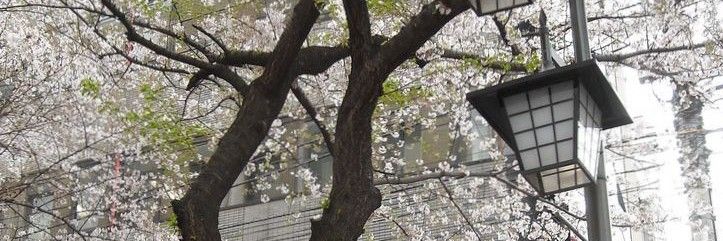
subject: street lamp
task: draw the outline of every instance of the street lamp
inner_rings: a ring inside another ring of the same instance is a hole
[[[468,100],[513,150],[519,162],[523,177],[542,195],[553,194],[582,187],[595,182],[601,145],[601,130],[628,124],[632,122],[623,105],[594,60],[590,60],[546,71],[466,94]]]
[[[530,4],[534,1],[531,0],[469,0],[472,8],[478,16],[481,16],[498,12],[508,10]]]

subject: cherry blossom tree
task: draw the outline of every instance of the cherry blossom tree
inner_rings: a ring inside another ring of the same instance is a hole
[[[504,155],[504,142],[479,134],[485,124],[473,115],[463,96],[469,91],[539,71],[539,11],[546,11],[553,45],[568,63],[572,57],[566,1],[540,1],[527,7],[480,18],[473,14],[465,0],[407,1],[337,1],[301,0],[292,2],[214,1],[6,1],[0,9],[6,31],[2,31],[2,86],[0,157],[11,160],[1,178],[2,209],[34,208],[72,229],[68,236],[86,239],[174,239],[174,227],[185,240],[221,240],[218,216],[221,203],[239,176],[257,176],[255,188],[267,202],[264,192],[280,189],[289,199],[320,198],[323,214],[310,222],[311,240],[358,240],[371,216],[393,221],[401,238],[420,239],[463,237],[477,240],[490,233],[508,240],[584,238],[584,213],[578,192],[540,198],[519,178],[517,166]],[[631,67],[677,83],[681,110],[696,109],[704,98],[706,80],[719,75],[719,27],[715,22],[716,1],[681,2],[677,1],[600,1],[587,7],[594,58],[612,68]],[[108,228],[85,231],[73,222],[72,215],[41,205],[19,201],[12,196],[50,183],[73,203],[80,203],[90,215],[109,215]],[[310,139],[331,155],[333,176],[330,185],[321,186],[313,173],[295,160],[272,166],[270,159],[293,160],[300,154],[299,142]],[[411,134],[418,127],[441,130],[431,139],[448,146],[421,147],[436,151],[412,161],[404,159],[404,150],[412,145],[398,136]],[[475,170],[459,160],[460,145],[483,150],[491,156],[492,170]],[[641,227],[647,219],[663,220],[653,207],[644,207],[635,217],[615,219],[614,225]],[[287,184],[271,187],[280,172],[289,172],[304,183],[307,192],[289,192]],[[308,121],[319,131],[316,137],[292,128],[294,121]],[[424,193],[402,193],[392,202],[382,202],[383,198],[413,185],[424,187]],[[706,165],[692,165],[698,167],[683,174],[705,184]],[[699,110],[677,120],[683,126],[699,123]],[[683,146],[684,159],[706,164],[705,156],[686,152],[692,148]],[[425,225],[458,226],[455,232],[432,233]],[[489,188],[499,195],[486,201],[473,201]],[[198,155],[197,143],[210,143],[210,155]],[[81,171],[77,161],[89,159],[101,162]],[[395,209],[415,210],[408,218],[395,217]],[[169,229],[156,218],[158,214],[171,220]],[[495,226],[484,223],[492,218],[503,223]],[[694,145],[702,147],[705,143],[696,135]],[[436,200],[442,209],[420,200]],[[16,233],[10,238],[22,238],[27,233]]]

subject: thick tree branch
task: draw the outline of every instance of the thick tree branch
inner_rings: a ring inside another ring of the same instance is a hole
[[[632,13],[629,15],[606,15],[594,16],[588,17],[588,23],[597,21],[602,20],[621,20],[634,19],[650,17],[654,16],[653,14],[641,13]],[[569,24],[565,24],[563,25],[558,25],[553,27],[553,29],[559,29],[558,33],[559,32],[566,32],[570,30],[571,26]]]
[[[333,64],[350,55],[349,48],[344,46],[309,46],[301,49],[297,58],[294,69],[296,74],[306,74],[313,75],[321,73],[325,71]],[[264,66],[269,58],[270,54],[266,52],[252,51],[245,51],[231,50],[223,56],[217,63],[231,66],[240,67],[247,65]]]
[[[171,37],[175,40],[180,40],[184,43],[193,48],[199,51],[211,62],[215,61],[217,59],[217,55],[207,49],[208,46],[206,46],[193,40],[187,36],[186,37],[185,33],[178,34],[172,30],[160,27],[154,26],[146,22],[137,20],[133,19],[129,20],[131,24],[137,26],[155,31]]]
[[[653,14],[639,13],[640,14],[622,15],[614,15],[616,16],[611,15],[593,16],[588,18],[588,22],[591,22],[599,20],[604,20],[606,19],[611,20],[632,19],[641,18],[645,18],[654,16]]]
[[[294,66],[295,73],[299,75],[303,74],[314,75],[322,73],[335,63],[349,56],[350,52],[349,48],[342,46],[333,46],[329,47],[325,46],[311,46],[301,49],[301,50]]]
[[[716,42],[712,40],[696,44],[656,48],[641,50],[628,53],[616,54],[595,54],[594,58],[601,62],[613,62],[627,65],[626,60],[636,57],[654,54],[669,53],[680,51],[688,51],[703,48]],[[496,61],[477,54],[463,52],[458,50],[444,49],[441,57],[444,58],[460,60],[469,59],[475,59],[480,61],[484,67],[499,70],[517,71],[522,72],[527,71],[525,66],[522,64],[510,63],[503,61]],[[676,72],[667,72],[663,70],[643,67],[642,69],[647,70],[659,75],[668,76],[679,74]]]
[[[363,62],[365,62],[368,55],[371,54],[371,35],[369,15],[366,1],[354,0],[344,0],[343,3],[349,29],[349,43],[351,50],[352,61],[359,64],[352,65],[352,72],[355,72],[354,67],[357,66],[363,66]]]
[[[110,0],[101,0],[102,4],[111,11],[111,12],[121,23],[125,27],[128,40],[138,43],[158,54],[177,61],[191,65],[198,68],[206,68],[211,67],[209,63],[178,53],[169,50],[140,35],[136,30],[133,24],[121,10]]]
[[[476,54],[453,50],[448,49],[444,49],[441,57],[444,58],[459,60],[472,59],[477,60],[481,63],[482,67],[488,68],[496,70],[502,70],[522,72],[526,72],[528,70],[524,64],[516,63],[511,63],[508,61],[503,61],[491,58],[486,57]]]
[[[439,171],[435,172],[405,177],[399,178],[388,178],[378,179],[374,181],[374,185],[389,185],[410,184],[433,179],[438,179],[444,177],[448,178],[452,178],[477,177],[490,177],[496,175],[492,173],[471,173],[459,171],[454,171],[450,172],[444,171]]]
[[[399,32],[380,48],[375,57],[373,64],[370,64],[369,69],[378,70],[376,75],[386,76],[399,66],[402,63],[414,55],[415,52],[430,38],[435,34],[448,22],[462,12],[469,9],[469,2],[461,0],[448,0],[446,1],[434,1],[422,7],[421,12],[412,18]],[[450,12],[442,12],[441,9],[446,9]]]
[[[132,57],[127,53],[122,50],[109,41],[106,36],[102,34],[98,28],[97,24],[93,25],[88,22],[77,10],[83,10],[102,15],[105,15],[101,12],[92,10],[93,9],[71,7],[64,2],[65,6],[63,8],[69,9],[77,18],[87,26],[93,28],[93,32],[103,41],[107,43],[113,50],[114,52],[102,54],[97,55],[99,59],[114,55],[119,55],[126,59],[128,62],[144,67],[154,70],[165,72],[170,72],[184,74],[189,74],[187,70],[173,68],[163,67],[144,62]]]
[[[221,139],[207,164],[196,179],[191,183],[190,188],[181,200],[177,200],[172,203],[174,212],[178,218],[178,223],[183,240],[221,240],[220,234],[218,230],[218,216],[221,202],[257,148],[267,135],[272,122],[276,119],[285,101],[291,87],[291,83],[295,77],[290,67],[296,60],[301,47],[314,23],[320,14],[314,0],[300,0],[295,7],[292,16],[274,49],[266,62],[263,74],[249,85],[242,105],[233,123]]]
[[[247,51],[231,50],[225,53],[223,57],[218,60],[217,63],[222,64],[239,67],[244,67],[242,66],[249,65],[264,66],[270,57],[270,53],[266,52],[256,51]]]
[[[595,59],[602,62],[621,62],[628,59],[635,57],[646,55],[655,54],[666,53],[689,50],[688,51],[706,47],[707,46],[712,44],[716,44],[716,41],[711,40],[700,43],[695,44],[674,46],[666,47],[654,48],[646,49],[628,53],[620,54],[604,54],[594,55]]]
[[[227,66],[219,64],[214,64],[209,68],[201,69],[192,75],[186,88],[189,91],[194,88],[198,86],[203,79],[208,79],[211,75],[215,75],[215,76],[224,80],[228,83],[243,96],[247,93],[249,87],[245,80],[240,76],[233,71]]]
[[[207,75],[214,75],[232,76],[224,69],[217,73],[217,66],[212,66],[213,62],[229,66],[242,67],[248,65],[265,66],[270,57],[271,53],[259,51],[236,50],[230,49],[219,38],[208,32],[199,26],[195,25],[192,26],[198,30],[218,45],[224,52],[219,56],[206,51],[206,47],[201,44],[168,29],[157,27],[145,22],[138,20],[131,20],[111,3],[112,8],[111,11],[112,15],[96,10],[82,7],[62,6],[45,6],[47,7],[64,8],[74,10],[82,10],[101,15],[114,17],[120,20],[128,33],[135,37],[128,40],[137,42],[146,47],[163,56],[205,70],[200,72],[196,78],[197,80]],[[301,49],[295,69],[296,74],[318,74],[323,72],[333,64],[349,55],[349,48],[345,46],[310,46]],[[211,63],[206,63],[172,51],[167,50],[161,46],[151,41],[140,36],[134,26],[149,29],[182,41],[195,49],[204,53]],[[129,59],[129,61],[159,70],[163,71],[165,70],[155,66],[147,66],[143,63],[134,59]],[[378,39],[373,39],[373,44],[378,44],[382,41]],[[138,39],[142,40],[140,42],[136,41]],[[129,58],[126,54],[124,57]]]

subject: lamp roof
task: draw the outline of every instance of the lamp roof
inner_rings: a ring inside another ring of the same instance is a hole
[[[517,150],[508,118],[503,108],[500,97],[527,91],[557,83],[562,81],[578,79],[586,88],[590,95],[599,106],[602,116],[601,126],[603,130],[632,123],[631,119],[619,98],[594,59],[581,62],[545,71],[468,93],[466,98],[474,107],[513,149]]]

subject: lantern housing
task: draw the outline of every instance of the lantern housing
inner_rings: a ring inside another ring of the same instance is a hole
[[[589,60],[580,63],[546,71],[466,94],[467,98],[500,136],[514,151],[524,178],[541,194],[551,194],[579,188],[594,182],[600,157],[601,139],[601,130],[628,124],[632,122],[623,105],[594,60]]]
[[[519,7],[527,5],[532,3],[532,0],[469,0],[472,8],[478,16],[482,16]]]

